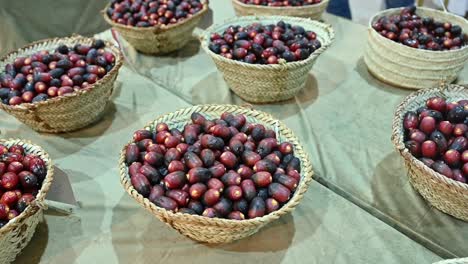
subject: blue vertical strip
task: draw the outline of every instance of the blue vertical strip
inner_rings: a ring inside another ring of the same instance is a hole
[[[330,0],[327,10],[327,12],[332,14],[350,19],[352,18],[348,0]]]
[[[415,1],[413,0],[385,0],[386,6],[386,8],[393,8],[409,6],[414,5]]]

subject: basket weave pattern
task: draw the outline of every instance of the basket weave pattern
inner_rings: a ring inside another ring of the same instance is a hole
[[[468,264],[468,258],[458,258],[454,259],[449,259],[433,263],[434,264]]]
[[[134,27],[120,24],[115,22],[107,16],[106,10],[110,7],[110,2],[102,12],[105,21],[109,24],[121,34],[125,40],[129,42],[136,50],[146,54],[166,54],[180,49],[188,43],[191,39],[192,32],[204,15],[208,10],[208,1],[202,1],[203,5],[202,9],[191,17],[176,24],[172,24],[167,26],[153,27]]]
[[[255,5],[249,4],[245,4],[237,0],[232,0],[233,7],[237,16],[247,16],[251,15],[266,16],[274,15],[275,16],[285,16],[298,17],[309,18],[315,20],[319,20],[326,9],[330,0],[324,0],[318,4],[302,6],[288,7],[272,7]]]
[[[35,231],[37,225],[43,218],[43,209],[45,209],[44,201],[53,179],[53,166],[48,154],[43,151],[43,149],[38,146],[34,145],[29,142],[16,139],[7,139],[9,140],[0,139],[0,143],[9,147],[13,145],[20,145],[24,147],[26,153],[30,154],[34,154],[41,158],[45,163],[47,167],[47,174],[43,182],[42,187],[33,203],[26,208],[27,209],[17,217],[12,220],[6,225],[0,229],[0,263],[11,263],[21,251],[30,241]]]
[[[105,50],[113,53],[115,57],[115,64],[111,71],[106,74],[103,78],[92,84],[90,89],[85,89],[63,96],[53,98],[40,102],[32,104],[24,104],[13,106],[0,103],[0,108],[14,116],[19,120],[34,129],[40,132],[58,133],[76,130],[84,127],[98,120],[101,116],[109,100],[113,90],[113,86],[123,61],[120,51],[109,42],[106,42]],[[48,39],[32,43],[16,51],[9,53],[0,59],[0,68],[2,68],[8,63],[12,63],[17,56],[27,56],[42,50],[46,50],[53,51],[59,44],[74,45],[78,43],[91,45],[94,39],[80,36],[73,36],[66,38],[60,38]]]
[[[393,129],[392,140],[395,147],[399,152],[403,158],[406,166],[411,184],[431,205],[444,212],[462,220],[468,221],[468,185],[448,178],[438,173],[425,165],[411,154],[404,144],[404,133],[403,122],[404,116],[407,111],[414,111],[425,103],[428,98],[435,96],[440,96],[445,97],[449,101],[464,99],[468,98],[468,88],[457,85],[450,85],[445,88],[424,89],[409,95],[397,108],[393,122]]]
[[[217,67],[221,72],[229,87],[239,96],[246,101],[256,103],[265,103],[283,101],[293,97],[305,86],[308,74],[318,56],[324,52],[331,44],[334,38],[334,33],[331,26],[315,21],[308,19],[279,16],[261,17],[247,16],[249,17],[238,17],[227,20],[222,24],[214,25],[207,29],[200,38],[203,48],[212,58]],[[296,25],[301,26],[308,30],[316,32],[322,46],[314,52],[305,60],[273,65],[262,65],[245,63],[226,58],[213,52],[209,49],[210,35],[215,32],[221,33],[230,25],[239,25],[244,26],[260,22],[264,24],[276,23],[281,20]]]
[[[174,213],[165,209],[158,207],[138,193],[132,186],[125,161],[125,153],[126,145],[122,150],[119,162],[120,170],[120,180],[127,193],[145,208],[162,221],[175,229],[182,234],[197,241],[212,243],[224,243],[229,242],[247,237],[255,233],[261,228],[267,224],[292,211],[298,204],[302,198],[312,180],[313,172],[311,163],[308,156],[304,151],[297,138],[292,131],[279,121],[266,113],[233,105],[200,105],[181,110],[161,116],[149,124],[144,128],[148,130],[153,130],[157,123],[163,122],[167,123],[169,127],[175,127],[181,129],[188,123],[193,112],[199,112],[210,117],[219,117],[222,113],[226,111],[237,114],[244,114],[247,118],[247,122],[254,122],[263,124],[269,128],[276,128],[279,142],[287,141],[291,142],[294,146],[295,155],[301,160],[301,179],[297,188],[290,201],[277,211],[259,218],[239,221],[217,218],[209,218],[201,216],[178,213]]]
[[[400,13],[401,8],[396,9],[390,9],[377,13],[374,17],[370,19],[368,33],[368,42],[364,58],[364,60],[370,72],[377,78],[387,83],[405,88],[418,89],[430,87],[436,87],[443,80],[448,83],[453,82],[468,60],[468,45],[456,50],[444,51],[434,51],[412,48],[385,38],[372,28],[373,23],[383,16],[387,16]],[[461,26],[464,32],[468,32],[468,21],[455,15],[427,8],[418,7],[416,12],[420,17],[430,16],[439,21],[447,21]]]

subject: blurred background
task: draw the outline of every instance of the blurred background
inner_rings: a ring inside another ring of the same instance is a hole
[[[110,27],[105,22],[100,14],[109,0],[39,0],[18,0],[14,1],[10,0],[0,0],[0,56],[33,41],[47,38],[67,36],[76,33],[89,36],[103,31]],[[369,18],[378,11],[387,8],[411,5],[416,3],[433,8],[441,8],[440,0],[331,0],[327,12],[355,21],[361,24],[367,25]],[[443,0],[446,4],[450,12],[456,13],[466,17],[468,8],[468,0]]]

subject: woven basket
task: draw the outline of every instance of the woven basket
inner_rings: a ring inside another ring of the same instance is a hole
[[[247,16],[228,19],[222,24],[213,25],[201,34],[200,40],[205,51],[211,56],[217,67],[222,73],[225,80],[230,88],[239,96],[246,101],[254,103],[265,103],[281,101],[289,99],[295,96],[305,85],[309,72],[318,56],[324,52],[331,44],[334,38],[334,32],[331,26],[315,21],[309,19],[280,16],[262,17]],[[317,33],[317,37],[320,41],[322,46],[314,52],[305,60],[273,65],[267,65],[251,64],[228,59],[211,51],[208,47],[210,42],[210,35],[215,32],[221,33],[231,25],[238,25],[245,26],[257,22],[265,24],[276,23],[281,20],[296,25],[302,26],[307,30],[311,30]]]
[[[21,251],[30,241],[35,231],[37,225],[43,218],[43,209],[46,209],[44,202],[47,193],[51,185],[53,178],[53,167],[52,162],[48,155],[41,147],[34,145],[28,141],[25,141],[17,139],[0,139],[0,144],[4,145],[9,147],[13,145],[22,145],[26,153],[30,154],[34,154],[41,158],[45,163],[47,167],[47,174],[42,184],[42,188],[38,193],[36,199],[20,215],[7,223],[4,227],[0,228],[0,263],[11,263]]]
[[[64,96],[52,98],[45,101],[32,104],[26,103],[16,106],[12,106],[0,103],[0,108],[12,115],[22,122],[34,129],[40,132],[56,133],[72,131],[82,128],[98,120],[101,116],[109,100],[113,90],[113,86],[123,61],[120,51],[109,42],[106,42],[106,50],[112,52],[115,57],[115,66],[103,78],[92,84],[90,89],[84,89]],[[21,56],[29,56],[36,52],[43,50],[53,51],[59,44],[74,45],[78,43],[85,44],[92,44],[94,39],[76,35],[68,38],[61,38],[47,39],[32,43],[16,51],[11,52],[0,59],[0,68],[3,69],[5,64],[13,62],[16,57]]]
[[[174,213],[158,207],[138,193],[132,186],[125,161],[125,153],[126,145],[122,150],[119,163],[120,168],[121,182],[125,189],[136,201],[162,221],[175,229],[182,234],[197,241],[212,243],[225,243],[244,238],[256,233],[261,228],[267,224],[292,211],[298,204],[302,198],[312,180],[313,173],[312,166],[307,155],[300,144],[293,132],[282,123],[266,113],[233,105],[200,105],[181,110],[161,116],[149,124],[144,128],[151,131],[157,123],[163,122],[167,123],[170,127],[175,127],[181,129],[190,121],[190,117],[193,112],[199,112],[211,117],[218,117],[225,111],[237,114],[244,114],[249,122],[261,123],[270,128],[275,128],[280,142],[287,141],[291,142],[294,146],[295,155],[301,160],[301,179],[297,188],[290,201],[277,211],[259,218],[239,221],[217,218],[209,218],[201,216],[181,213]]]
[[[468,258],[458,258],[456,259],[450,259],[437,262],[433,263],[434,264],[468,264]]]
[[[111,2],[101,12],[106,22],[119,32],[123,37],[127,41],[137,50],[146,54],[166,54],[180,49],[188,43],[191,39],[192,32],[204,15],[208,10],[208,0],[202,0],[203,8],[191,17],[175,24],[151,27],[136,27],[124,25],[115,22],[107,15],[106,11],[110,6]]]
[[[468,98],[468,88],[457,85],[450,85],[444,88],[437,88],[420,90],[409,95],[397,108],[393,122],[392,142],[403,158],[408,171],[410,181],[412,185],[431,205],[444,212],[462,220],[468,221],[468,185],[448,178],[438,173],[425,165],[411,154],[404,144],[404,133],[403,122],[404,116],[407,111],[414,111],[425,103],[428,98],[435,96],[442,96],[452,101]]]
[[[302,6],[286,7],[276,7],[262,6],[249,4],[245,4],[238,0],[232,0],[233,7],[237,16],[247,16],[251,15],[266,16],[287,16],[309,18],[315,20],[319,20],[326,9],[330,0],[324,0],[318,4]]]
[[[364,56],[364,60],[370,72],[378,79],[389,84],[405,88],[418,89],[438,86],[441,80],[450,83],[454,81],[459,73],[463,68],[468,58],[468,45],[457,50],[441,51],[434,51],[412,48],[385,38],[372,28],[372,24],[381,17],[400,13],[401,8],[389,9],[378,13],[370,19],[368,33],[368,45]],[[468,21],[461,17],[440,11],[422,7],[418,7],[416,12],[420,17],[430,16],[437,20],[450,22],[461,26],[464,32],[468,32]]]

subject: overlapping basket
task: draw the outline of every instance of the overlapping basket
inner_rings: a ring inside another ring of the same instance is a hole
[[[404,134],[403,121],[405,113],[409,111],[414,111],[418,108],[424,105],[427,99],[434,96],[439,96],[444,97],[449,101],[454,101],[468,98],[468,88],[458,85],[448,85],[447,87],[424,89],[411,94],[397,107],[393,123],[393,129],[392,140],[395,147],[403,158],[408,172],[410,183],[431,205],[444,212],[462,220],[468,221],[468,184],[459,182],[446,177],[438,173],[425,165],[411,154],[404,144]]]
[[[263,124],[268,128],[276,129],[279,142],[288,141],[294,145],[295,156],[299,158],[301,162],[301,179],[294,194],[288,202],[279,210],[259,218],[240,221],[216,218],[209,218],[197,215],[192,215],[181,213],[174,213],[165,209],[158,207],[138,193],[131,184],[128,172],[128,168],[125,163],[125,153],[126,145],[122,150],[119,161],[120,173],[120,181],[127,193],[156,217],[182,234],[197,241],[212,243],[225,243],[244,238],[250,236],[269,223],[290,212],[298,205],[312,180],[313,172],[309,158],[293,132],[282,123],[266,113],[233,105],[198,105],[161,116],[149,124],[144,128],[148,130],[153,130],[156,124],[162,122],[167,123],[169,127],[173,127],[181,129],[190,121],[190,117],[193,112],[199,112],[207,116],[213,117],[218,117],[224,112],[230,112],[236,114],[244,114],[247,118],[247,122],[254,122]]]
[[[199,23],[203,16],[208,10],[208,0],[202,0],[203,8],[192,16],[178,23],[151,27],[137,27],[120,24],[115,22],[107,15],[106,10],[110,7],[111,3],[108,4],[102,12],[101,12],[106,22],[111,25],[114,29],[122,35],[124,39],[130,43],[135,49],[143,53],[150,54],[166,54],[180,49],[188,43],[191,39],[192,32]]]
[[[102,115],[111,96],[116,78],[123,61],[120,51],[109,42],[106,42],[105,50],[113,53],[115,57],[115,64],[111,71],[107,73],[104,77],[90,86],[90,89],[85,89],[63,96],[48,99],[48,100],[32,104],[28,103],[12,106],[0,103],[0,108],[12,115],[22,122],[34,129],[40,132],[56,133],[72,131],[82,128],[98,120]],[[28,56],[42,50],[54,51],[61,44],[71,45],[72,46],[79,43],[91,45],[95,39],[76,35],[65,38],[61,38],[47,39],[32,43],[20,49],[7,54],[0,59],[0,69],[4,69],[5,65],[14,61],[17,56]]]
[[[20,215],[9,222],[5,226],[0,229],[0,263],[10,263],[14,261],[16,257],[21,251],[30,241],[36,229],[37,225],[43,218],[43,209],[45,209],[44,200],[53,180],[53,167],[52,162],[47,153],[42,148],[27,141],[16,139],[0,139],[0,144],[9,147],[13,145],[22,145],[26,153],[30,154],[34,154],[41,158],[45,162],[47,169],[47,174],[37,195],[35,200]]]
[[[457,50],[439,51],[434,51],[412,48],[383,37],[377,31],[372,28],[372,24],[377,21],[380,17],[392,15],[400,13],[401,8],[383,10],[370,19],[368,33],[368,42],[365,54],[364,59],[369,71],[378,79],[389,84],[405,88],[418,89],[430,87],[435,87],[442,81],[449,83],[453,82],[464,66],[468,58],[468,44]],[[464,32],[468,32],[468,20],[463,18],[449,13],[427,8],[418,7],[415,13],[422,17],[428,16],[432,17],[436,20],[449,22],[461,26]]]
[[[324,0],[317,4],[311,5],[300,6],[282,7],[275,7],[256,5],[242,3],[241,1],[237,0],[232,0],[233,7],[237,16],[244,16],[255,15],[264,16],[275,15],[298,17],[308,18],[316,20],[319,20],[329,4],[329,0]]]
[[[308,74],[319,55],[323,53],[331,44],[334,38],[334,32],[331,26],[326,24],[308,19],[282,16],[273,16],[265,17],[247,16],[228,19],[224,23],[213,25],[201,34],[200,39],[203,49],[210,55],[217,67],[221,72],[230,89],[247,102],[260,103],[276,102],[289,99],[293,97],[305,86]],[[212,33],[221,33],[231,25],[239,25],[244,26],[259,22],[263,24],[275,24],[281,20],[291,24],[304,27],[305,30],[310,30],[316,32],[317,38],[321,43],[321,47],[315,51],[306,60],[269,65],[250,64],[226,58],[213,52],[209,49],[210,37]]]

